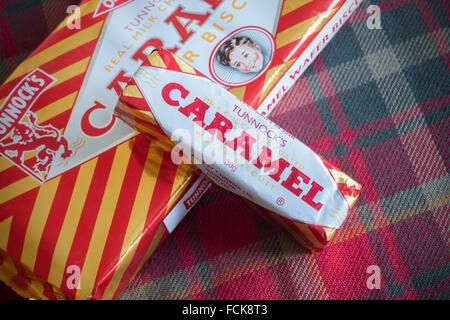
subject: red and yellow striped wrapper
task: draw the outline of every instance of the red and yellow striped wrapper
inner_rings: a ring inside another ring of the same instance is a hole
[[[335,0],[320,1],[308,0],[288,0],[283,2],[280,13],[279,22],[274,36],[275,48],[275,53],[269,68],[261,77],[247,85],[233,88],[229,90],[242,101],[256,109],[263,114],[269,114],[283,95],[291,86],[291,82],[297,79],[339,28],[350,14],[354,11],[361,1]],[[320,34],[327,27],[331,31]],[[320,38],[321,41],[316,44],[312,42]],[[332,18],[336,19],[331,23],[329,22]]]
[[[172,207],[195,178],[190,167],[173,165],[170,160],[170,153],[164,150],[155,142],[145,139],[140,135],[65,173],[61,176],[40,185],[29,177],[19,177],[8,186],[1,190],[1,217],[0,227],[1,241],[0,278],[21,294],[32,298],[105,299],[115,297],[129,282],[168,233],[162,221]],[[79,269],[80,289],[71,289],[70,284],[73,268]],[[5,170],[16,170],[12,167]]]
[[[140,269],[143,264],[169,233],[162,222],[164,218],[183,193],[196,178],[190,167],[173,165],[170,160],[170,153],[161,148],[157,142],[146,139],[140,135],[65,173],[41,185],[27,177],[18,178],[9,186],[1,190],[1,215],[0,230],[1,236],[0,278],[25,297],[48,299],[62,298],[67,299],[103,299],[114,298],[129,282]],[[79,270],[80,289],[71,288],[72,277],[78,274],[73,270]]]
[[[169,140],[155,127],[149,131],[150,139],[143,134],[135,135],[122,142],[97,151],[75,166],[54,176],[47,174],[45,160],[57,151],[71,149],[73,154],[84,145],[82,140],[67,144],[65,138],[68,124],[74,114],[89,79],[110,22],[112,12],[119,15],[133,5],[139,10],[140,1],[116,1],[116,7],[111,10],[103,6],[101,0],[83,0],[79,7],[80,30],[65,27],[72,17],[64,20],[42,44],[15,70],[0,88],[0,115],[5,122],[0,121],[0,191],[0,279],[25,297],[41,299],[114,299],[128,284],[146,260],[169,233],[162,221],[199,178],[190,165],[175,166],[170,160]],[[328,41],[359,2],[354,0],[284,0],[281,4],[274,34],[275,52],[269,67],[258,79],[244,86],[231,88],[231,92],[251,106],[268,114],[287,89],[299,76],[321,49],[311,46],[327,26],[332,32],[320,39],[322,46]],[[5,144],[14,144],[14,137],[8,128],[19,124],[32,129],[36,132],[47,132],[47,140],[55,145],[55,149],[46,151],[35,141],[34,150],[25,150],[23,158],[4,148]],[[124,121],[143,131],[150,127],[128,103],[134,106],[139,98],[132,95],[132,87],[127,87],[128,101],[123,100],[117,112]],[[133,64],[143,57],[142,47],[153,47],[165,39],[155,39],[161,35],[146,33],[150,42],[139,43],[139,50],[122,42],[113,54],[122,58],[126,50],[134,49]],[[114,68],[115,82],[108,86],[110,79],[104,85],[112,92],[119,94],[130,75]],[[15,112],[4,113],[4,106],[29,100],[34,95],[32,102],[28,103],[20,119]],[[299,234],[301,228],[276,221],[292,234]],[[108,108],[113,109],[117,100],[110,99],[110,105],[104,101],[96,105],[97,109]],[[222,1],[205,1],[210,5],[209,14],[214,10],[220,10]],[[122,62],[108,56],[110,60],[97,62],[112,67]],[[182,54],[184,41],[177,40],[178,51]],[[94,126],[85,132],[101,135]],[[172,13],[166,8],[167,15],[179,12],[173,4]],[[36,175],[31,168],[43,169],[43,173]],[[35,91],[32,83],[41,85],[41,90]],[[323,231],[328,237],[317,242],[327,243],[329,232]],[[167,18],[167,28],[175,29]],[[224,0],[223,4],[231,5],[235,2]],[[91,109],[85,118],[89,120]],[[195,12],[197,8],[187,8]]]
[[[169,154],[157,140],[150,140],[138,135],[121,144],[42,184],[24,172],[5,157],[0,157],[0,278],[22,296],[39,299],[108,299],[116,297],[127,285],[152,253],[168,234],[162,221],[173,206],[197,177],[190,167],[172,165]],[[40,127],[49,124],[63,132],[80,89],[107,15],[91,18],[98,1],[85,1],[81,6],[83,28],[79,30],[67,30],[64,22],[21,64],[0,89],[0,105],[4,102],[9,94],[25,75],[39,67],[57,80],[37,99],[31,109],[38,117]],[[33,154],[28,154],[26,161],[32,161]],[[78,286],[74,286],[76,276],[79,280]]]
[[[147,136],[151,138],[156,137],[165,137],[153,115],[147,102],[139,88],[134,77],[125,88],[116,108],[116,114],[133,127],[142,132]],[[302,246],[313,252],[323,249],[330,241],[336,229],[304,223],[279,215],[261,207],[247,200],[245,200],[254,210],[265,218],[283,229],[297,242]],[[193,75],[199,77],[206,77],[187,64],[175,55],[165,50],[155,50],[141,66],[155,67]],[[344,198],[349,209],[353,207],[359,196],[361,191],[360,184],[322,158],[323,162]],[[337,209],[327,214],[336,219],[337,225],[341,225],[347,215]],[[135,77],[140,77],[139,80],[151,86],[152,78],[150,72],[148,78],[141,78],[147,76],[143,67]],[[170,148],[170,142],[165,143]]]

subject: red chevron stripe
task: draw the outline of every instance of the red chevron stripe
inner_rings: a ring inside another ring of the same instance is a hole
[[[92,179],[84,205],[83,209],[71,248],[68,257],[65,268],[66,271],[69,265],[77,265],[81,269],[84,264],[89,245],[96,222],[98,213],[102,202],[103,195],[108,179],[114,158],[115,154],[114,150],[109,150],[99,156],[98,160]],[[65,274],[60,288],[73,297],[75,297],[76,290],[69,290],[65,285],[67,280],[68,274]]]
[[[147,233],[142,236],[138,249],[135,254],[132,261],[126,271],[123,275],[117,288],[113,296],[113,299],[117,299],[118,297],[125,289],[130,283],[133,277],[138,270],[139,266],[143,261],[146,251],[149,247],[158,229],[156,226],[154,229],[147,229]],[[161,237],[158,247],[162,244],[169,235],[169,232],[164,228],[164,233]],[[101,299],[101,295],[97,295],[95,299]]]
[[[330,174],[333,179],[336,183],[338,189],[344,197],[344,199],[347,203],[347,207],[350,208],[350,207],[346,198],[345,200],[346,195],[350,196],[357,197],[359,196],[361,191],[361,187],[353,186],[348,186],[347,184],[343,183],[338,183],[333,176],[330,171],[329,172]],[[325,166],[328,170],[332,170],[342,171],[321,157],[320,157],[323,162]]]
[[[301,40],[289,43],[289,44],[277,49],[271,65],[269,70],[273,68],[277,67],[285,63],[284,59],[288,56],[292,54],[292,59],[296,59],[313,40],[320,31],[312,34],[297,48],[296,47]],[[244,102],[255,108],[259,107],[259,101],[261,98],[262,90],[265,85],[271,83],[271,89],[276,86],[281,78],[281,74],[276,81],[274,79],[270,79],[266,81],[267,72],[258,79],[247,86],[244,97]],[[266,92],[266,95],[270,93],[270,90]],[[274,75],[275,79],[277,77]]]
[[[272,66],[270,68],[276,67],[287,62],[286,59],[288,57],[292,54],[292,55],[295,59],[296,55],[291,53],[295,50],[299,51],[295,49],[298,44],[302,39],[297,40],[299,41],[294,41],[286,45],[279,48],[275,51],[275,55],[272,62]]]
[[[33,106],[32,111],[36,112],[59,99],[65,97],[70,94],[74,92],[74,89],[80,87],[84,79],[85,74],[84,73],[77,76],[60,83],[53,87],[48,90],[42,94]]]
[[[129,281],[131,281],[126,277],[124,275],[120,281],[119,286],[114,295],[114,298],[118,298],[116,297],[122,292],[125,287],[129,285]],[[199,179],[199,176],[194,173],[191,177],[189,182],[186,187],[186,190],[189,190],[194,183]],[[161,238],[160,243],[160,244],[164,242],[164,240],[168,237],[169,233],[166,229],[164,229],[164,233]],[[154,233],[156,232],[157,228],[153,229],[153,234],[146,235],[149,239],[153,239]],[[103,297],[104,293],[104,288],[101,294],[96,295],[97,299],[101,299]],[[105,283],[104,286],[107,286],[108,283]],[[180,201],[178,199],[177,203]],[[101,283],[100,287],[103,285]]]
[[[103,16],[95,18],[92,18],[92,14],[87,14],[89,15],[82,16],[80,20],[80,24],[82,27],[82,29],[75,29],[71,30],[66,27],[64,27],[54,32],[46,39],[31,53],[29,57],[31,57],[41,52],[63,40],[78,33],[83,31],[102,20],[106,20],[107,16]],[[102,33],[100,31],[99,35]],[[98,40],[93,40],[96,41]]]
[[[98,40],[93,40],[80,46],[73,50],[64,53],[52,60],[39,67],[44,70],[48,73],[52,74],[65,68],[73,64],[86,58],[91,56],[97,44]]]
[[[40,241],[34,269],[34,273],[43,280],[47,280],[50,269],[55,246],[58,239],[72,193],[79,170],[79,166],[66,172],[61,176],[59,185],[54,198],[58,201],[54,201],[50,210]]]
[[[143,96],[142,92],[134,79],[132,79],[129,83],[128,85],[134,85],[139,91],[143,98],[139,98],[130,96],[124,96],[120,97],[121,102],[122,102],[131,108],[134,109],[145,111],[149,111],[150,109],[147,102],[146,101],[143,97]]]
[[[243,99],[244,102],[254,109],[258,108],[258,104],[260,96],[261,96],[262,90],[266,82],[265,79],[267,73],[266,73],[260,77],[256,80],[247,85]]]
[[[128,96],[122,96],[120,100],[123,103],[127,106],[132,109],[144,111],[151,111],[148,104],[144,98],[139,98]]]
[[[70,51],[64,53],[52,60],[46,63],[41,65],[40,68],[46,72],[52,74],[65,68],[87,57],[90,57],[93,53],[97,44],[98,40],[93,40],[86,43]]]
[[[194,73],[185,72],[181,70],[180,66],[175,58],[174,59],[175,55],[170,52],[163,49],[158,49],[158,52],[161,56],[164,55],[166,56],[165,61],[163,58],[163,62],[169,67],[165,68],[159,66],[155,66],[150,63],[150,61],[146,60],[142,65],[142,66],[146,66],[163,69],[175,71],[179,72],[184,74],[193,75],[204,78],[209,78],[194,68],[193,70]]]
[[[294,234],[300,238],[304,242],[307,249],[314,251],[320,250],[321,247],[318,247],[314,245],[311,241],[304,233],[299,231],[299,228],[295,221],[281,216],[279,216],[292,230]],[[278,214],[268,211],[267,210],[268,215],[273,216]],[[278,222],[276,222],[276,226],[280,226]],[[305,224],[296,222],[299,224],[301,224],[305,225]],[[292,234],[289,236],[293,238]],[[299,241],[298,240],[294,238],[295,241]],[[315,239],[318,240],[320,239]]]
[[[121,119],[127,122],[130,126],[134,128],[133,124],[129,123],[129,121],[139,122],[139,120],[140,120],[143,125],[147,126],[148,122],[142,121],[144,120],[139,119],[134,115],[125,111],[122,109],[116,108],[115,113],[117,113],[119,115],[123,115],[123,116],[128,119]],[[141,132],[141,134],[146,134],[143,132]]]
[[[22,167],[20,168],[15,165],[7,169],[1,173],[1,182],[2,187],[5,187],[24,178],[28,176],[27,172],[31,172],[31,170],[27,168],[31,168],[35,165],[36,161],[36,157],[35,159],[34,157],[27,160],[26,160],[24,164],[26,168]]]
[[[167,68],[168,69],[170,70],[182,72],[173,54],[167,51],[163,50],[158,50],[158,52]]]
[[[116,111],[118,114],[122,114],[126,117],[134,121],[135,122],[140,124],[148,128],[150,127],[159,131],[162,135],[166,135],[165,134],[161,129],[159,126],[153,124],[153,123],[146,121],[143,120],[134,116],[134,115],[125,111],[121,109],[116,109]],[[131,124],[128,125],[132,126]]]
[[[31,214],[39,189],[38,187],[33,189],[16,197],[0,205],[0,222],[12,216],[12,220],[10,230],[6,251],[11,258],[18,260],[19,262],[22,254],[25,237],[26,232]]]
[[[69,109],[49,119],[44,122],[40,123],[40,125],[45,125],[50,124],[56,128],[56,129],[61,130],[65,128],[66,127],[72,113],[73,109]]]
[[[322,247],[326,246],[328,242],[328,239],[324,229],[324,227],[310,224],[304,224],[311,232],[320,243],[322,243],[323,246]]]
[[[27,177],[29,175],[23,171],[18,167],[14,165],[1,172],[0,187],[0,189],[4,188],[13,183]],[[6,158],[3,159],[6,160]]]
[[[344,196],[348,196],[357,198],[358,197],[359,197],[361,190],[362,189],[355,186],[348,186],[347,184],[343,183],[337,183],[338,188]]]
[[[311,34],[305,39],[303,38],[279,48],[277,48],[273,63],[275,67],[285,62],[283,61],[288,57],[290,57],[290,61],[293,59],[297,59],[311,43],[316,37],[318,33],[322,31],[326,24],[320,29],[316,32]],[[271,86],[272,88],[266,93],[266,97],[278,83],[281,79],[281,77]],[[336,7],[340,7],[345,0],[340,1]],[[301,45],[297,48],[296,47],[300,41],[303,41]],[[299,72],[297,69],[295,73],[296,76]]]
[[[292,11],[285,15],[280,18],[277,30],[277,34],[281,32],[308,19],[312,18],[318,15],[327,11],[334,0],[322,0],[318,1],[313,1],[306,4]],[[345,0],[341,0],[335,7],[338,7],[342,6]]]
[[[131,127],[136,129],[136,122],[147,128],[151,127],[153,129],[148,132],[139,132],[148,139],[158,141],[159,143],[164,142],[169,148],[171,143],[170,140],[161,129],[160,127],[155,125],[151,123],[135,117],[135,116],[121,109],[115,109],[117,114],[121,115],[121,119],[127,123]],[[166,137],[167,141],[161,141],[161,135]]]
[[[244,98],[244,102],[245,102],[256,109],[260,105],[259,102],[262,97],[263,99],[262,93],[263,94],[262,90],[265,84],[270,86],[270,90],[265,93],[266,97],[270,92],[276,85],[280,81],[283,74],[273,74],[272,78],[266,81],[267,71],[261,78],[247,86]],[[273,59],[272,64],[268,70],[278,67],[285,63],[284,59],[294,49],[298,42],[293,42],[281,48],[276,50],[275,55]],[[258,81],[263,81],[252,90],[251,84],[252,85]],[[255,91],[258,94],[254,94]]]
[[[165,152],[163,158],[162,165],[158,174],[157,182],[154,189],[159,191],[158,192],[154,192],[151,200],[149,213],[145,222],[146,229],[141,239],[131,262],[123,276],[114,296],[115,297],[121,292],[130,281],[143,259],[148,248],[153,240],[156,231],[166,214],[166,211],[176,173],[176,167],[172,162],[170,152]],[[165,237],[169,233],[165,230]]]
[[[150,148],[150,144],[144,136],[140,135],[137,138],[133,147],[133,152],[126,172],[122,189],[120,193],[106,243],[103,252],[97,275],[95,282],[96,286],[96,295],[102,296],[107,285],[113,276],[116,270],[119,260],[129,221],[132,211],[142,175],[144,171],[148,152]],[[155,189],[155,193],[159,193],[159,189]]]
[[[302,38],[297,41],[292,42],[279,48],[277,48],[276,55],[273,62],[274,66],[277,66],[286,62],[286,58],[290,57],[289,61],[293,60],[299,57],[315,38],[320,31],[321,30],[311,34],[306,38]]]
[[[73,50],[69,51],[46,63],[41,65],[40,68],[46,72],[52,74],[65,68],[76,62],[81,60],[91,55],[97,43],[97,40],[93,40]],[[19,77],[12,80],[7,80],[0,88],[0,97],[4,97],[8,96],[13,89],[23,77]],[[41,97],[36,101],[36,104],[40,103]]]

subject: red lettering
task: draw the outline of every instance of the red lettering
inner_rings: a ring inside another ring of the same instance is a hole
[[[128,76],[125,75],[125,71],[123,70],[122,69],[119,73],[108,86],[107,88],[110,90],[114,89],[114,90],[118,96],[120,96],[123,90],[123,88],[120,84],[120,83],[124,83],[125,85],[130,81],[132,77]]]
[[[138,61],[144,61],[146,60],[148,55],[143,52],[150,48],[161,48],[163,47],[163,43],[160,39],[154,38],[152,38],[145,42],[132,57],[133,60]]]
[[[251,163],[259,169],[261,169],[264,165],[264,169],[266,172],[266,169],[271,167],[272,163],[272,153],[271,149],[270,149],[265,146],[263,146],[260,154],[256,160]]]
[[[95,105],[86,111],[86,113],[82,116],[81,123],[81,128],[84,133],[89,136],[94,137],[98,137],[108,132],[114,126],[116,118],[113,114],[110,123],[106,126],[101,128],[93,126],[90,121],[90,116],[93,111],[100,109],[106,109],[106,106],[103,105],[97,101],[95,101]]]
[[[251,163],[259,169],[264,168],[264,172],[266,173],[270,171],[275,171],[268,175],[277,182],[280,180],[281,175],[287,167],[291,164],[284,159],[280,158],[272,163],[272,150],[263,145],[261,152],[256,160]]]
[[[0,141],[9,133],[11,128],[21,119],[32,106],[41,93],[45,91],[56,80],[46,73],[39,69],[38,68],[24,77],[16,86],[5,100],[0,106]],[[30,81],[34,83],[33,87],[30,83]]]
[[[298,178],[301,178],[305,184],[309,183],[310,180],[311,179],[295,167],[291,167],[291,173],[286,180],[285,180],[280,184],[295,195],[299,197],[302,192],[302,188],[295,188],[295,185],[297,185],[302,181]]]
[[[183,11],[184,7],[180,6],[164,21],[169,24],[172,23],[177,31],[181,38],[181,44],[187,41],[191,35],[195,32],[191,30],[189,32],[187,29],[194,20],[198,21],[198,25],[201,27],[210,15],[210,13],[203,14],[199,14]],[[183,25],[180,21],[180,18],[190,20]]]
[[[164,45],[163,41],[157,38],[152,38],[145,42],[132,57],[132,59],[139,62],[140,61],[144,61],[147,59],[148,55],[149,54],[145,54],[145,51],[150,48],[158,49],[164,47]],[[169,51],[170,52],[175,53],[177,52],[179,48],[175,47],[171,49],[166,48],[165,50]]]
[[[290,166],[290,163],[284,159],[283,158],[279,158],[276,162],[275,168],[277,168],[279,169],[275,172],[269,175],[269,176],[277,182],[281,179],[280,178],[281,174],[283,174],[284,170]]]
[[[319,211],[323,205],[322,203],[315,202],[313,201],[315,196],[321,191],[324,189],[324,188],[315,182],[313,180],[312,185],[312,186],[308,193],[301,198],[304,201],[317,211]]]
[[[190,104],[185,107],[180,107],[178,110],[182,113],[187,117],[190,117],[191,114],[195,115],[195,118],[192,120],[199,125],[199,126],[204,127],[204,123],[206,111],[207,110],[209,109],[209,105],[204,102],[198,98],[195,98],[194,102]]]
[[[219,5],[224,1],[222,0],[202,0],[205,2],[211,5],[211,8],[214,10],[216,10]]]
[[[179,101],[173,100],[170,96],[171,92],[174,90],[178,90],[181,94],[181,98],[185,99],[188,95],[189,93],[190,92],[181,85],[177,83],[168,83],[162,90],[162,96],[165,102],[170,105],[173,106],[180,106],[180,105]]]
[[[256,139],[254,138],[244,131],[243,131],[240,136],[235,138],[234,140],[230,141],[227,142],[226,145],[233,149],[235,152],[237,148],[238,147],[243,150],[240,154],[242,156],[248,161],[251,161],[251,152],[253,144],[256,142]]]
[[[191,104],[184,107],[180,107],[180,101],[170,97],[171,93],[175,90],[179,91],[181,98],[186,99],[190,92],[180,84],[176,83],[168,83],[162,90],[162,97],[167,104],[172,106],[179,107],[178,110],[188,118],[194,116],[193,121],[200,126],[216,137],[234,151],[240,148],[240,155],[252,164],[259,169],[263,169],[263,173],[270,173],[267,175],[277,182],[279,182],[283,173],[291,164],[282,157],[274,161],[272,158],[272,150],[266,146],[262,146],[261,152],[256,159],[252,159],[251,152],[256,139],[246,132],[242,130],[241,134],[232,140],[225,142],[225,134],[233,128],[233,124],[230,120],[217,111],[211,123],[205,127],[205,122],[206,111],[211,107],[197,97]],[[301,183],[309,184],[311,180],[308,176],[295,167],[291,167],[290,175],[280,184],[299,198],[303,191],[298,185]],[[307,204],[317,211],[321,209],[323,204],[313,200],[324,188],[316,182],[312,181],[310,190],[300,198]],[[280,136],[273,136],[274,139]]]
[[[216,135],[218,139],[222,142],[226,141],[225,140],[224,136],[227,131],[232,129],[233,125],[230,120],[229,120],[221,114],[217,112],[216,112],[214,120],[204,129],[214,135]]]

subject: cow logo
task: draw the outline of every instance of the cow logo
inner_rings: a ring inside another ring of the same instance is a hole
[[[37,125],[37,116],[33,112],[28,111],[19,123],[16,124],[8,136],[0,142],[0,153],[1,153],[41,182],[45,181],[49,173],[50,166],[58,162],[65,161],[72,156],[73,152],[69,146],[67,141],[57,129],[51,125]]]
[[[95,18],[99,16],[112,11],[116,9],[126,5],[134,1],[135,0],[100,0],[99,4],[93,16]]]

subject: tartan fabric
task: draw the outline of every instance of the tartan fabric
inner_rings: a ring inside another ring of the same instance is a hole
[[[449,27],[450,7],[446,0],[372,0],[365,2],[284,98],[272,115],[272,119],[363,185],[362,196],[329,247],[313,256],[301,249],[283,233],[252,212],[238,199],[216,188],[211,189],[149,260],[120,298],[125,299],[450,299],[449,208],[450,195],[449,164]],[[68,5],[79,1],[57,0],[0,0],[0,83],[30,53],[61,20]],[[381,29],[369,29],[366,24],[368,15],[365,8],[375,3],[381,8]],[[367,286],[367,267],[377,265],[381,272],[381,289],[370,290]]]

